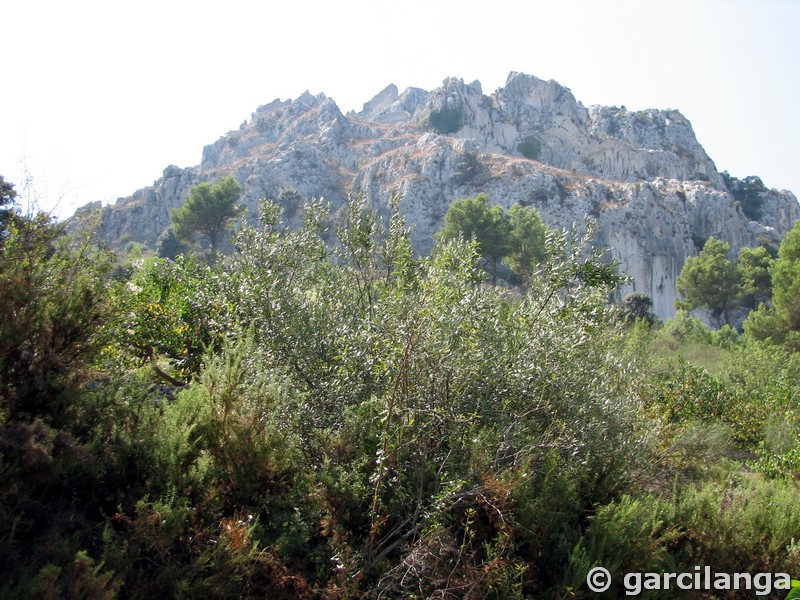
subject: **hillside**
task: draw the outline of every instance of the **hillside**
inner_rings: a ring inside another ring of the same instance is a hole
[[[420,254],[429,251],[451,201],[485,192],[493,201],[506,207],[518,202],[536,206],[548,225],[568,229],[589,215],[600,222],[599,243],[610,247],[612,257],[633,280],[620,294],[635,290],[650,295],[656,315],[664,319],[674,314],[675,280],[684,262],[712,235],[730,242],[732,252],[767,241],[775,244],[800,216],[800,207],[793,193],[766,189],[756,176],[741,181],[719,173],[693,132],[690,122],[677,110],[629,111],[623,107],[583,106],[565,86],[524,74],[511,72],[504,87],[487,96],[478,84],[450,78],[432,92],[410,87],[401,93],[391,84],[355,113],[343,114],[331,98],[306,92],[295,100],[273,102],[258,108],[240,127],[204,148],[201,164],[189,168],[167,167],[159,180],[110,206],[103,207],[98,237],[112,247],[123,248],[133,240],[154,248],[169,224],[171,210],[182,205],[191,186],[232,174],[241,184],[249,219],[255,219],[259,198],[279,199],[284,191],[296,190],[303,200],[324,197],[338,210],[351,192],[365,192],[371,206],[386,215],[390,194],[396,189],[403,194],[401,210],[414,228],[411,242]],[[78,216],[97,206],[90,205],[79,211]],[[298,206],[286,206],[289,215]]]
[[[494,235],[484,235],[483,256],[462,237],[439,236],[434,253],[416,255],[397,195],[391,197],[387,227],[362,194],[351,195],[335,214],[319,200],[295,211],[307,189],[277,188],[287,216],[275,202],[259,202],[258,223],[238,223],[234,253],[153,257],[123,240],[146,226],[170,187],[175,199],[194,178],[250,174],[250,204],[258,179],[318,160],[318,176],[339,167],[340,183],[382,199],[382,179],[357,176],[382,168],[405,186],[406,212],[431,228],[417,190],[434,191],[437,159],[443,190],[508,192],[501,183],[553,185],[531,199],[563,220],[592,208],[607,239],[618,228],[640,246],[617,246],[616,254],[664,245],[662,259],[669,259],[669,232],[696,214],[739,219],[741,237],[771,235],[766,216],[795,199],[765,190],[756,177],[740,181],[703,168],[697,152],[697,179],[638,181],[593,177],[507,153],[463,151],[464,138],[421,131],[426,120],[443,129],[468,128],[467,102],[398,124],[391,110],[401,98],[391,87],[359,116],[339,117],[330,125],[417,132],[424,149],[404,159],[405,146],[380,150],[381,138],[361,137],[364,164],[348,171],[329,156],[356,146],[354,134],[325,148],[320,139],[274,148],[273,159],[235,155],[255,133],[247,122],[235,147],[226,142],[208,149],[206,171],[173,169],[158,185],[106,210],[102,230],[127,250],[118,256],[44,215],[22,214],[12,185],[0,185],[6,208],[0,216],[0,515],[0,598],[68,598],[138,600],[181,598],[316,600],[411,598],[517,599],[654,597],[663,598],[797,598],[800,588],[800,502],[800,220],[782,238],[775,261],[762,246],[726,262],[726,242],[707,243],[677,280],[701,283],[683,299],[727,313],[733,299],[751,310],[742,329],[711,329],[685,311],[657,323],[641,296],[614,306],[607,300],[621,280],[587,232],[545,232],[534,212],[511,208],[506,232],[518,245],[536,238],[538,271],[517,288],[485,276]],[[300,114],[277,125],[318,130],[323,110],[337,111],[324,97],[281,104]],[[192,187],[186,206],[203,194],[236,202],[241,187],[229,176],[218,185]],[[477,205],[502,234],[501,210],[482,195],[462,204]],[[549,130],[521,143],[526,155],[557,145]],[[323,185],[310,168],[294,182]],[[389,170],[402,160],[421,169]],[[696,236],[703,223],[692,222],[685,229]],[[418,249],[431,243],[416,230]],[[424,143],[448,151],[426,154]]]

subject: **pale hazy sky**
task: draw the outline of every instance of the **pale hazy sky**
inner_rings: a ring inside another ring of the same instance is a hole
[[[566,0],[540,1],[406,0],[401,2],[296,0],[279,2],[143,0],[123,3],[85,0],[1,0],[0,60],[3,92],[0,98],[0,172],[22,192],[25,171],[32,177],[40,207],[64,217],[91,200],[113,201],[155,181],[167,165],[192,166],[199,164],[203,147],[239,125],[259,106],[277,99],[295,98],[306,90],[333,98],[344,112],[356,109],[389,84],[434,89],[448,76],[480,81],[487,95],[503,85],[510,70],[561,82],[584,104],[625,105],[628,109],[675,108],[690,119],[698,139],[719,168],[739,177],[758,174],[768,186],[800,193],[797,146],[800,141],[800,0]]]

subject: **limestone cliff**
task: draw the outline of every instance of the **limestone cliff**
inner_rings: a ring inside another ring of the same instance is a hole
[[[565,86],[519,73],[510,73],[505,86],[488,97],[478,84],[451,78],[431,92],[411,87],[402,93],[392,84],[364,105],[362,112],[345,114],[327,96],[305,93],[293,101],[276,101],[258,108],[241,126],[205,148],[200,165],[189,168],[168,167],[159,181],[103,209],[98,236],[114,248],[136,241],[153,247],[169,225],[170,210],[182,205],[191,186],[232,174],[243,186],[243,201],[253,219],[259,198],[278,198],[283,190],[296,190],[305,199],[324,197],[337,209],[353,191],[366,193],[372,206],[384,213],[393,189],[403,193],[401,208],[414,229],[413,242],[418,252],[427,252],[452,200],[486,192],[492,201],[508,207],[516,201],[536,206],[549,226],[570,227],[590,215],[600,223],[599,243],[610,246],[612,256],[634,281],[622,294],[635,289],[653,297],[655,314],[664,319],[674,313],[675,280],[686,258],[697,253],[702,241],[713,235],[731,242],[732,253],[765,240],[778,241],[800,216],[800,206],[792,193],[766,189],[756,177],[739,180],[720,173],[697,140],[688,120],[677,110],[628,111],[624,108],[581,105]]]

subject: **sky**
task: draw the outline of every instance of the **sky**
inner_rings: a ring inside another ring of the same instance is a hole
[[[800,194],[797,145],[800,140],[800,0],[491,0],[406,0],[402,2],[293,0],[285,2],[149,0],[122,3],[94,0],[0,0],[4,24],[0,38],[0,174],[13,183],[22,200],[63,219],[90,201],[113,202],[155,182],[169,164],[187,168],[199,164],[203,147],[242,124],[258,107],[275,99],[295,99],[306,90],[333,98],[342,111],[356,110],[389,84],[434,90],[449,76],[480,82],[486,95],[503,86],[509,71],[519,71],[568,86],[582,104],[680,110],[691,122],[698,139],[719,170],[740,178],[758,174],[767,186]]]

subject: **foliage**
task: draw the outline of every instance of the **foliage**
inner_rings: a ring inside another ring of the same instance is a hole
[[[601,508],[593,519],[588,534],[574,550],[570,559],[576,570],[576,579],[584,577],[592,565],[603,565],[609,568],[616,592],[624,596],[626,591],[622,584],[625,574],[631,572],[691,572],[696,565],[709,564],[708,557],[713,557],[713,573],[796,573],[800,565],[800,555],[793,536],[800,526],[800,512],[796,503],[794,485],[784,481],[767,481],[727,469],[722,471],[717,481],[674,488],[669,495],[652,494],[624,497]],[[651,595],[644,591],[644,597],[684,597],[686,592],[673,590],[672,596],[663,590]]]
[[[538,269],[540,264],[546,260],[545,243],[548,230],[539,213],[533,207],[514,204],[508,212],[509,232],[509,251],[504,261],[513,271],[521,276],[526,280],[530,280]]]
[[[169,227],[160,238],[157,245],[157,253],[159,257],[175,260],[180,255],[188,251],[188,248],[177,237],[173,228],[174,227]]]
[[[5,206],[13,204],[17,195],[17,194],[12,183],[6,182],[4,177],[0,174],[0,206]]]
[[[750,314],[743,324],[748,334],[755,339],[767,341],[794,350],[800,349],[800,278],[800,223],[797,223],[783,238],[776,261],[769,263],[769,270],[771,277],[772,300],[771,305],[764,304]],[[759,269],[755,272],[761,275],[762,271]],[[767,264],[765,259],[762,264]]]
[[[511,226],[505,213],[501,207],[496,205],[491,206],[487,194],[479,194],[474,197],[454,201],[449,207],[441,230],[436,234],[441,241],[457,239],[460,235],[464,240],[474,240],[477,244],[478,250],[490,266],[493,278],[496,278],[498,264],[510,253],[510,246]]]
[[[633,292],[626,295],[622,304],[622,312],[623,316],[628,322],[632,323],[639,319],[651,325],[656,323],[657,319],[652,312],[653,303],[650,297],[640,292]]]
[[[1,245],[6,235],[9,222],[14,214],[12,209],[16,199],[17,194],[12,183],[5,181],[4,177],[0,174],[0,243]]]
[[[800,556],[791,537],[798,527],[793,477],[798,466],[800,357],[725,327],[715,332],[684,313],[663,324],[623,318],[608,299],[623,280],[594,244],[595,222],[570,232],[547,229],[535,211],[490,207],[486,198],[471,199],[459,229],[441,237],[432,256],[414,256],[396,195],[385,220],[359,195],[344,204],[332,232],[328,205],[313,201],[284,222],[279,204],[263,201],[258,225],[244,225],[236,236],[233,253],[213,265],[193,257],[142,259],[108,280],[103,255],[81,240],[64,238],[47,220],[15,219],[0,260],[6,315],[0,334],[2,422],[0,432],[0,570],[0,597],[150,598],[154,597],[337,598],[479,597],[494,598],[584,597],[587,569],[601,563],[616,574],[631,570],[660,571],[713,561],[719,571],[797,570]],[[483,270],[491,243],[478,235],[495,218],[509,245],[505,257],[527,278],[523,290],[490,285]],[[629,316],[650,311],[646,297],[629,301]],[[744,261],[757,272],[762,262],[756,252]]]
[[[775,262],[772,270],[773,296],[773,302],[777,313],[791,331],[800,331],[800,221],[784,237],[780,246],[778,258]]]
[[[74,390],[89,374],[92,361],[103,341],[99,328],[106,316],[103,276],[110,266],[109,257],[90,246],[88,234],[78,241],[64,238],[62,228],[43,214],[27,220],[15,214],[9,224],[8,234],[0,254],[0,415],[4,421],[42,417],[54,424],[62,425],[67,421]]]
[[[625,403],[613,409],[605,405],[605,397],[622,391],[590,377],[589,364],[603,364],[608,358],[594,334],[607,317],[603,294],[584,241],[556,235],[548,240],[555,259],[530,299],[511,311],[493,288],[481,286],[474,246],[443,242],[434,257],[417,262],[409,252],[406,229],[394,217],[387,231],[356,197],[349,204],[339,233],[338,267],[332,270],[318,235],[321,207],[307,211],[306,227],[291,232],[280,227],[275,205],[262,206],[261,229],[244,228],[237,243],[239,253],[227,270],[247,279],[230,278],[240,297],[240,320],[254,331],[268,368],[279,369],[300,392],[297,429],[301,454],[313,463],[326,465],[319,472],[331,549],[339,558],[343,575],[362,572],[372,582],[387,560],[421,551],[411,543],[424,531],[421,544],[446,543],[466,514],[460,506],[474,506],[473,522],[480,523],[487,541],[523,533],[510,525],[493,534],[496,517],[512,519],[512,504],[497,514],[490,505],[504,506],[496,480],[530,468],[579,453],[602,473],[603,495],[622,484],[624,471],[637,454],[620,453],[614,465],[601,466],[607,441],[627,430],[626,420],[635,417]],[[495,556],[498,573],[511,572],[504,543]],[[602,414],[606,424],[601,433],[586,423]],[[391,574],[377,584],[388,591],[399,583]],[[490,585],[491,578],[471,579],[476,586]],[[572,341],[553,339],[555,330]],[[502,388],[508,390],[499,401],[493,400]],[[463,562],[464,578],[472,567]],[[575,426],[584,431],[577,442]]]
[[[297,212],[301,210],[303,206],[303,199],[300,193],[294,189],[284,189],[279,196],[277,202],[283,209],[283,214],[289,218],[291,218],[295,216]]]
[[[800,432],[800,425],[794,417],[800,407],[795,391],[800,383],[799,355],[755,340],[749,335],[739,336],[727,327],[714,331],[708,329],[698,320],[681,313],[659,328],[636,332],[637,340],[630,340],[636,356],[651,374],[641,388],[642,396],[652,413],[663,415],[671,425],[664,431],[664,445],[673,448],[694,427],[723,426],[729,435],[728,448],[753,453],[760,458],[755,467],[773,477],[792,474],[796,451],[793,441]]]
[[[84,384],[95,376],[98,354],[107,340],[102,325],[110,316],[104,277],[111,263],[107,255],[90,246],[88,233],[76,239],[64,236],[63,229],[44,215],[27,218],[12,212],[4,245],[0,251],[0,439],[0,473],[4,482],[0,497],[0,569],[4,574],[0,595],[7,597],[29,597],[30,586],[46,590],[64,587],[77,593],[83,590],[107,591],[108,578],[81,552],[81,543],[91,525],[83,515],[96,509],[97,503],[93,487],[97,477],[84,436],[96,421],[95,407],[83,401]]]
[[[749,176],[742,180],[730,176],[727,172],[723,172],[722,175],[726,185],[732,194],[736,202],[740,204],[745,215],[752,220],[758,221],[761,218],[762,212],[763,199],[761,194],[768,191],[766,187],[758,176]]]
[[[718,323],[729,322],[729,311],[732,307],[739,288],[739,274],[734,263],[726,257],[731,248],[729,244],[712,236],[705,244],[697,257],[688,257],[676,281],[677,292],[684,298],[676,303],[675,307],[690,310],[700,307],[710,310]]]
[[[527,136],[521,140],[517,146],[517,151],[526,158],[533,160],[538,160],[541,153],[541,141],[536,136]]]
[[[736,265],[739,274],[740,286],[739,295],[744,305],[751,310],[768,301],[772,294],[772,288],[770,271],[773,261],[766,248],[760,246],[756,248],[742,248],[739,253]]]
[[[800,348],[800,303],[796,302],[800,294],[800,232],[798,224],[785,235],[775,261],[766,246],[741,249],[735,264],[726,257],[730,247],[726,242],[710,238],[698,256],[687,259],[677,281],[677,290],[684,298],[675,302],[677,308],[688,310],[702,307],[710,310],[718,323],[730,321],[730,313],[735,309],[744,309],[750,312],[742,325],[750,337],[794,349]]]
[[[186,242],[191,242],[194,234],[199,233],[207,238],[212,255],[216,253],[220,239],[220,235],[225,231],[229,222],[240,214],[240,210],[236,205],[242,188],[231,175],[216,184],[202,183],[192,188],[185,203],[181,208],[172,211],[172,228],[177,239]]]
[[[749,313],[743,324],[743,329],[750,338],[795,351],[800,350],[800,332],[790,330],[787,326],[785,321],[779,314],[773,306],[761,305],[759,308]]]
[[[474,240],[477,248],[492,276],[492,282],[496,282],[500,262],[504,263],[525,282],[529,282],[548,258],[548,239],[552,240],[559,236],[545,225],[535,208],[517,203],[506,213],[499,205],[492,206],[484,193],[475,197],[453,201],[446,214],[444,224],[436,236],[440,242],[457,239]],[[565,252],[563,247],[558,251]]]
[[[184,382],[199,369],[201,357],[206,350],[219,344],[230,324],[226,316],[227,309],[221,297],[220,276],[195,258],[180,255],[177,260],[157,259],[138,265],[127,281],[117,283],[114,289],[115,302],[121,312],[116,322],[115,345],[107,349],[117,357],[134,359],[139,364],[152,363],[163,379],[173,383]]]
[[[475,152],[469,151],[459,152],[454,163],[454,167],[453,182],[458,185],[463,185],[469,183],[473,185],[480,185],[481,181],[479,178],[483,171],[483,166],[479,160]]]
[[[429,116],[429,124],[436,133],[443,134],[455,133],[462,127],[463,111],[462,107],[455,107],[451,108],[445,107],[439,110],[433,110]]]

